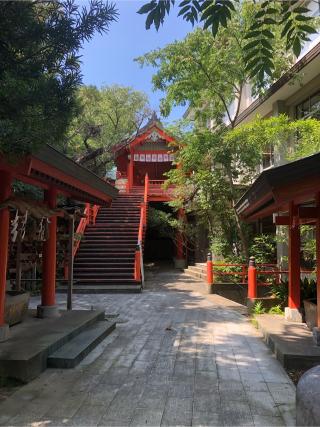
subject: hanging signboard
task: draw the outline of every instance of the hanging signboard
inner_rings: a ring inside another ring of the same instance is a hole
[[[174,160],[174,155],[172,154],[167,154],[161,153],[157,154],[153,153],[147,154],[135,153],[134,156],[134,161],[137,162],[173,162]]]

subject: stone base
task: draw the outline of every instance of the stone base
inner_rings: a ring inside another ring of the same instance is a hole
[[[8,340],[10,334],[9,331],[9,325],[7,324],[5,324],[0,326],[0,342],[3,342]]]
[[[38,305],[37,308],[37,317],[40,318],[57,318],[61,316],[60,312],[58,308],[59,307],[55,305],[53,306],[46,306]]]
[[[207,288],[207,292],[208,294],[212,294],[216,293],[214,291],[214,284],[207,284],[209,283],[206,284]]]
[[[318,327],[314,327],[312,331],[313,335],[313,339],[314,343],[318,346],[320,346],[320,328]]]
[[[285,307],[285,320],[292,322],[302,323],[302,316],[299,310],[287,307]]]
[[[296,399],[296,426],[319,426],[320,412],[320,366],[316,366],[303,374],[299,381],[297,386]]]
[[[174,267],[177,269],[185,269],[186,267],[186,260],[184,259],[180,259],[174,258]]]

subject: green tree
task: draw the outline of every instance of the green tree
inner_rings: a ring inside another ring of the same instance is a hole
[[[147,65],[155,67],[157,71],[153,77],[154,88],[166,92],[161,104],[162,113],[167,116],[174,105],[189,105],[190,110],[196,115],[194,141],[188,144],[187,153],[183,152],[192,164],[192,149],[197,151],[193,153],[199,164],[199,170],[195,163],[189,168],[197,173],[191,179],[201,179],[194,187],[199,201],[222,213],[222,221],[218,220],[219,216],[216,211],[214,221],[220,224],[219,235],[228,236],[225,240],[229,246],[230,241],[235,239],[235,228],[240,238],[244,253],[248,254],[248,244],[245,227],[238,218],[234,206],[240,195],[239,188],[239,178],[241,174],[242,186],[247,185],[255,167],[261,158],[262,147],[253,145],[246,151],[234,141],[223,140],[227,131],[234,128],[239,114],[243,91],[250,77],[242,53],[242,48],[246,31],[251,24],[253,16],[253,7],[245,4],[238,15],[233,17],[227,28],[222,28],[214,39],[207,30],[197,29],[183,40],[171,44],[162,49],[151,52],[136,60],[143,66]],[[273,42],[277,47],[277,72],[279,76],[291,63],[282,46],[280,38],[275,38]],[[201,158],[206,152],[201,151],[204,147],[210,154],[209,164],[204,170]],[[211,129],[215,135],[202,129],[211,121]],[[229,215],[230,221],[224,221],[226,211]],[[211,167],[220,164],[220,169]],[[211,217],[205,208],[207,218]],[[196,191],[199,184],[201,191]],[[205,200],[208,195],[212,195],[209,199]],[[182,183],[181,188],[187,188]],[[210,226],[213,230],[218,228]]]
[[[35,0],[31,1],[0,1],[0,29],[1,33],[0,52],[0,153],[14,157],[28,153],[40,144],[47,143],[54,145],[61,144],[70,121],[76,112],[75,92],[81,81],[80,61],[79,52],[84,42],[89,41],[96,32],[102,33],[107,31],[112,21],[116,21],[117,13],[114,4],[97,0],[91,0],[88,6],[81,6],[74,0]]]
[[[213,118],[216,125],[220,125],[225,116],[233,128],[239,112],[244,86],[250,81],[250,75],[246,68],[247,64],[243,56],[243,46],[245,42],[245,34],[253,19],[253,6],[244,5],[238,15],[234,16],[227,28],[222,28],[214,39],[208,30],[197,29],[181,41],[177,41],[161,49],[156,50],[136,59],[141,66],[152,66],[157,70],[152,78],[154,89],[164,91],[166,95],[162,102],[162,114],[168,115],[173,105],[187,105],[201,117],[202,122]],[[292,65],[293,57],[286,54],[283,44],[278,33],[273,42],[277,52],[274,59],[276,65],[275,74],[277,78]],[[252,78],[252,85],[258,89],[259,83],[257,78]]]
[[[260,84],[264,86],[265,76],[274,76],[275,64],[274,57],[276,53],[273,44],[273,39],[279,30],[287,51],[293,51],[296,56],[300,54],[303,44],[309,40],[309,35],[316,32],[316,22],[309,10],[310,2],[303,0],[288,0],[284,1],[274,0],[267,0],[258,2],[252,0],[245,3],[254,5],[254,18],[250,26],[244,29],[244,37],[246,42],[243,46],[243,54],[247,63],[246,68],[252,77],[257,77]],[[218,35],[221,28],[228,28],[244,3],[239,0],[183,0],[178,5],[179,11],[178,16],[194,25],[198,22],[203,22],[203,29],[210,29],[214,38]],[[146,24],[148,30],[153,24],[157,30],[164,21],[166,16],[175,4],[175,0],[151,0],[140,8],[138,13],[147,15]]]
[[[106,86],[99,89],[94,86],[84,86],[79,89],[77,93],[77,100],[80,107],[80,112],[71,123],[68,134],[68,138],[66,142],[66,151],[79,163],[88,167],[98,174],[104,174],[107,165],[111,166],[113,158],[110,148],[124,139],[131,136],[138,131],[147,118],[149,118],[151,114],[147,96],[143,93],[132,89],[133,88],[114,85],[112,86]]]

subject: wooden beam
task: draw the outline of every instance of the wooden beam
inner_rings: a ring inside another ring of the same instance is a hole
[[[298,214],[299,218],[314,220],[317,219],[319,209],[316,207],[310,207],[300,206],[298,209]]]
[[[283,226],[288,225],[290,224],[290,220],[289,216],[276,216],[274,221],[275,225],[279,226]]]

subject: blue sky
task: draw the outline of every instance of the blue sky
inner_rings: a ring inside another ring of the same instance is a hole
[[[97,86],[116,84],[128,86],[144,91],[149,96],[151,107],[159,113],[159,101],[162,96],[161,92],[152,92],[152,85],[151,81],[154,70],[150,67],[141,69],[133,59],[151,50],[162,47],[169,43],[182,38],[193,29],[190,24],[177,17],[177,10],[172,10],[165,23],[158,32],[153,28],[147,31],[145,27],[145,15],[140,15],[135,12],[147,1],[129,0],[115,1],[119,12],[119,20],[111,25],[109,33],[104,35],[97,35],[88,43],[84,47],[82,54],[82,71],[84,84],[93,84]],[[180,118],[187,107],[176,107],[164,122],[168,123]]]

